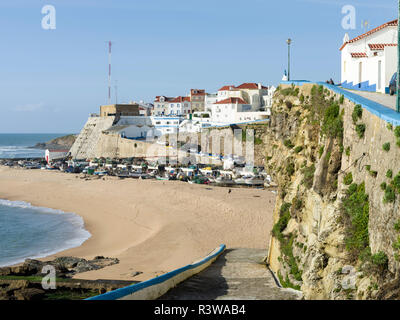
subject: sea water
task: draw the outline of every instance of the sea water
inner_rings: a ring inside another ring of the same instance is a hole
[[[45,150],[36,149],[30,148],[38,143],[42,143],[47,142],[58,137],[64,136],[66,134],[0,134],[0,158],[40,158],[45,156]]]
[[[28,203],[20,201],[10,201],[0,199],[0,267],[14,264],[22,262],[28,258],[39,258],[54,254],[63,250],[77,247],[91,237],[90,233],[84,229],[84,223],[81,217],[73,213],[68,213],[52,209],[40,207],[35,207]]]

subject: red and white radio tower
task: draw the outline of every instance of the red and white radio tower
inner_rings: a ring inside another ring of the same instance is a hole
[[[108,104],[111,104],[111,60],[112,46],[112,42],[110,41],[108,41],[109,54],[108,55],[109,64],[108,81]]]

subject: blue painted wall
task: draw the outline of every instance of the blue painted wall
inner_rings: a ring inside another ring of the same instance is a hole
[[[353,92],[350,92],[344,89],[337,86],[328,84],[324,82],[316,82],[315,84],[324,86],[330,90],[342,95],[349,100],[356,104],[360,104],[364,109],[377,116],[383,120],[395,126],[400,126],[400,113],[398,113],[394,110],[378,103],[370,100],[366,98],[360,96]],[[296,85],[296,81],[291,82],[285,81],[281,84],[292,84],[292,83]],[[302,85],[308,82],[301,82],[297,85]]]

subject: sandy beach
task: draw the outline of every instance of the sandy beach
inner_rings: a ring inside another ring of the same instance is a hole
[[[35,206],[47,207],[77,214],[84,218],[85,228],[93,235],[82,246],[64,251],[50,257],[73,256],[89,259],[99,255],[118,258],[120,263],[103,269],[77,274],[77,278],[90,280],[101,279],[113,279],[142,281],[186,265],[204,256],[221,244],[226,244],[228,248],[267,248],[270,233],[273,221],[272,216],[275,200],[275,194],[265,190],[241,188],[234,188],[228,193],[229,188],[190,184],[176,181],[135,180],[131,179],[121,180],[115,177],[105,177],[105,179],[84,181],[77,175],[51,171],[14,169],[0,166],[0,199],[26,201]],[[133,272],[143,272],[134,278]]]

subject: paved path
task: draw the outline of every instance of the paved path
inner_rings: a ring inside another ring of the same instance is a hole
[[[370,100],[374,101],[392,109],[396,110],[396,95],[391,96],[388,94],[384,94],[375,92],[371,92],[354,90],[349,90],[345,89],[348,91],[361,96]]]
[[[273,276],[267,267],[262,262],[266,254],[266,250],[254,249],[231,249],[225,251],[211,266],[202,272],[183,282],[160,298],[162,300],[294,300],[301,299],[301,292],[290,289],[283,289],[278,287]]]

